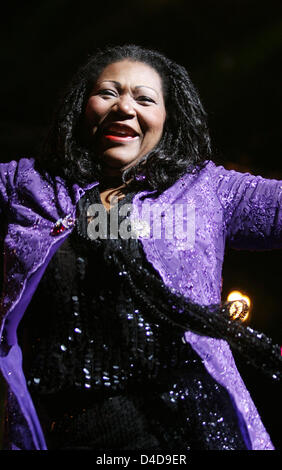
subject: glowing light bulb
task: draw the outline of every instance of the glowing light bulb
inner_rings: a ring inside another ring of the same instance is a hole
[[[239,320],[244,321],[248,318],[250,310],[251,305],[251,301],[249,297],[243,294],[239,291],[231,291],[227,297],[227,301],[231,303],[229,310],[230,317],[234,320],[237,319],[241,319]]]

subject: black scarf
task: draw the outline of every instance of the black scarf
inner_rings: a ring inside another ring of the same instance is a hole
[[[240,315],[234,320],[230,315],[230,311],[236,306],[233,302],[217,305],[204,306],[190,301],[182,295],[172,293],[162,280],[156,270],[147,262],[138,264],[129,252],[129,243],[135,242],[140,244],[140,240],[118,238],[118,240],[91,240],[87,234],[87,210],[90,204],[101,203],[98,187],[87,192],[79,202],[79,216],[76,227],[78,235],[87,240],[87,249],[95,249],[99,243],[103,244],[115,266],[117,275],[121,273],[125,278],[135,303],[141,307],[159,322],[164,322],[172,327],[180,329],[184,332],[190,330],[198,334],[224,340],[228,342],[232,350],[247,363],[255,367],[275,381],[281,381],[282,375],[282,359],[280,346],[275,344],[264,334],[244,325],[240,319]],[[134,193],[129,192],[119,204],[129,203]],[[242,302],[243,313],[246,305]],[[109,222],[109,212],[107,216]]]

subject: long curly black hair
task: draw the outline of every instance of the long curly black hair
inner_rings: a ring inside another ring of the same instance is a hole
[[[211,157],[211,147],[207,121],[207,115],[203,108],[198,94],[185,68],[170,60],[160,53],[156,51],[129,44],[120,46],[107,47],[91,56],[85,65],[80,68],[73,78],[60,102],[41,152],[37,165],[52,175],[62,176],[70,184],[76,183],[83,186],[102,177],[102,168],[98,158],[93,153],[93,149],[87,147],[81,137],[81,127],[83,123],[85,107],[94,83],[105,67],[112,63],[126,59],[141,62],[151,66],[158,72],[162,80],[163,91],[167,116],[162,137],[157,146],[140,160],[135,166],[123,172],[123,182],[130,180],[138,184],[144,182],[149,189],[161,191],[172,185],[181,176],[192,169],[201,168]]]

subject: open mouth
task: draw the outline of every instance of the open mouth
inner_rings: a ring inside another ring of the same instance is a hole
[[[123,124],[113,123],[103,129],[103,136],[107,139],[114,141],[121,142],[135,140],[139,135],[134,129],[129,126]]]

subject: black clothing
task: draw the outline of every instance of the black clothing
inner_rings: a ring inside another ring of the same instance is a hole
[[[189,450],[246,449],[248,445],[248,435],[227,391],[208,374],[201,360],[189,344],[185,343],[182,330],[151,318],[146,310],[142,309],[127,286],[125,272],[117,270],[112,257],[115,250],[123,249],[123,254],[148,268],[153,276],[160,276],[147,260],[138,239],[111,239],[110,222],[113,212],[131,201],[133,194],[129,194],[108,212],[103,208],[106,223],[102,228],[100,238],[94,239],[88,229],[87,210],[92,203],[101,204],[98,188],[93,188],[79,201],[79,215],[76,227],[51,260],[28,309],[23,327],[24,337],[28,343],[29,353],[24,365],[29,389],[37,406],[49,448],[83,448],[105,450]],[[129,221],[126,216],[120,216],[119,223]]]

